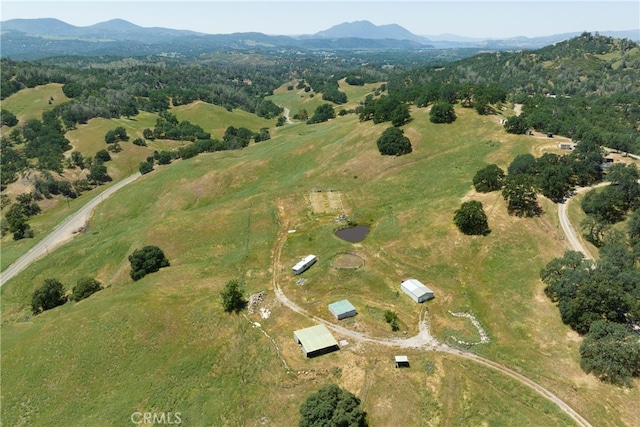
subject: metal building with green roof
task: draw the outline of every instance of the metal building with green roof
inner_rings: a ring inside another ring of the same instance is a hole
[[[313,357],[335,351],[340,349],[337,342],[325,325],[321,324],[315,326],[295,331],[293,335],[295,340],[301,347],[306,357]]]
[[[356,308],[347,300],[345,299],[329,304],[328,307],[332,314],[339,320],[346,318],[355,316],[357,313]]]

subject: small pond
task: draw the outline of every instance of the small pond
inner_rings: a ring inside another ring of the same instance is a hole
[[[366,237],[370,231],[370,227],[365,225],[356,225],[358,226],[349,227],[340,229],[335,232],[336,236],[344,240],[348,241],[352,243],[357,243],[363,241]]]

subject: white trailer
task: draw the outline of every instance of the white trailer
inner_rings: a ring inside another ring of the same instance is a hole
[[[293,273],[297,275],[301,274],[314,264],[317,260],[317,256],[313,255],[308,255],[299,262],[294,266],[292,268]]]

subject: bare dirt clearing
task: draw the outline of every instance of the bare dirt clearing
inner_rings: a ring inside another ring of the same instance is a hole
[[[344,207],[341,192],[329,190],[328,191],[316,190],[311,190],[309,195],[312,211],[315,213],[344,213]]]

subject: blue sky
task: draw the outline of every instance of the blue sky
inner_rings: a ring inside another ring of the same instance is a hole
[[[639,0],[629,1],[584,0],[556,1],[512,0],[492,1],[433,1],[429,0],[399,1],[287,1],[228,1],[210,0],[188,1],[148,0],[131,1],[123,0],[102,1],[84,0],[67,1],[53,0],[28,1],[2,0],[0,7],[1,19],[53,17],[77,26],[86,26],[116,18],[121,18],[141,26],[186,29],[212,34],[255,31],[279,35],[312,34],[340,23],[366,19],[377,25],[397,23],[417,35],[437,35],[445,33],[481,38],[525,36],[529,37],[579,31],[631,30],[640,28],[640,4]]]

